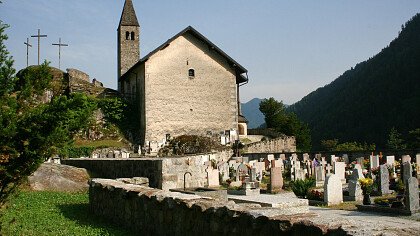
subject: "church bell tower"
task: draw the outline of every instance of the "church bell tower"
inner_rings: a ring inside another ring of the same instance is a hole
[[[121,91],[121,86],[120,77],[135,64],[139,61],[140,57],[140,28],[133,5],[132,0],[125,0],[124,6],[117,32],[118,32],[118,40],[117,44],[118,50],[118,91]]]

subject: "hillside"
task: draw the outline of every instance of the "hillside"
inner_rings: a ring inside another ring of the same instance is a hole
[[[246,117],[249,122],[248,124],[248,128],[252,129],[253,128],[257,128],[265,122],[263,114],[261,113],[259,109],[259,105],[262,100],[263,99],[257,98],[253,98],[253,99],[247,102],[248,103],[243,103],[241,104],[242,114]]]
[[[358,64],[353,68],[347,71],[331,83],[311,93],[298,102],[289,107],[289,110],[295,112],[300,119],[308,123],[311,129],[313,144],[315,149],[319,148],[320,140],[337,138],[341,142],[353,141],[374,143],[380,148],[384,148],[391,128],[395,127],[405,138],[409,131],[420,127],[420,14],[417,14],[403,26],[399,36],[378,54],[366,61]]]

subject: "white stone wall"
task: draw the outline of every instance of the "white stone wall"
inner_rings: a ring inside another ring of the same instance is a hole
[[[168,132],[173,137],[185,134],[205,135],[209,131],[216,133],[230,129],[237,129],[237,111],[236,76],[234,70],[230,67],[225,59],[216,53],[206,45],[191,35],[187,34],[176,39],[167,47],[151,56],[145,63],[145,123],[145,141],[161,141]],[[195,69],[195,77],[191,79],[188,75],[188,69]]]

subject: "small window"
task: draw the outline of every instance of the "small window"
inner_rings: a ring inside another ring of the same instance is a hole
[[[131,32],[131,40],[135,40],[135,33],[133,32]]]
[[[195,73],[194,69],[189,69],[188,73],[189,77],[195,77]]]
[[[130,38],[130,32],[126,31],[126,40],[129,40]]]

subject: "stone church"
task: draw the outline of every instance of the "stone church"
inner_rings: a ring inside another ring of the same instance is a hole
[[[154,153],[165,141],[168,136],[173,137],[185,134],[207,136],[229,136],[246,135],[247,120],[241,115],[239,97],[239,88],[248,82],[247,70],[195,29],[189,26],[140,59],[140,26],[131,0],[126,0],[118,27],[118,91],[126,97],[139,104],[141,136],[140,145],[151,148]]]

